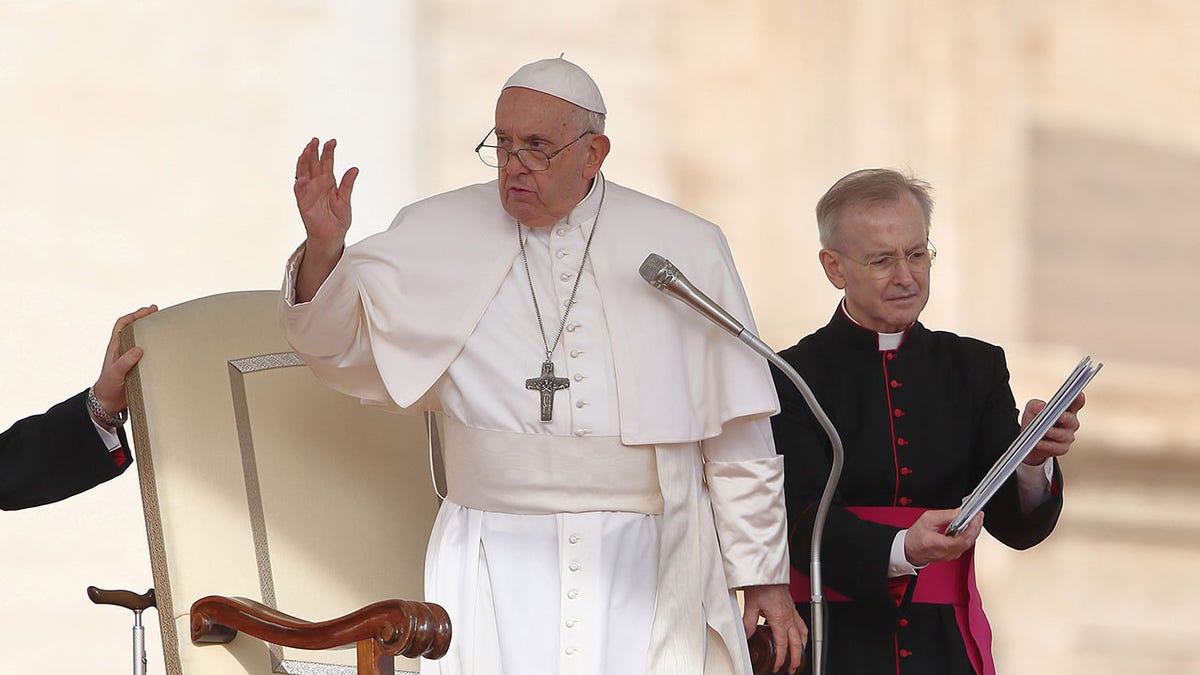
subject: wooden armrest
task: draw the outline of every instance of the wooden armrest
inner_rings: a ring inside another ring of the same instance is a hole
[[[230,642],[239,631],[273,644],[302,649],[326,649],[367,642],[373,643],[380,654],[437,659],[446,654],[450,644],[451,624],[447,613],[441,606],[431,603],[390,600],[374,603],[341,617],[326,621],[310,622],[290,616],[253,600],[237,597],[209,596],[196,601],[191,608],[191,640],[198,644]]]
[[[753,675],[786,675],[790,666],[789,658],[785,658],[783,667],[777,671],[772,670],[777,654],[771,628],[767,623],[758,626],[754,634],[748,638],[748,643]],[[796,671],[797,674],[807,672],[806,653],[802,652],[800,666]]]

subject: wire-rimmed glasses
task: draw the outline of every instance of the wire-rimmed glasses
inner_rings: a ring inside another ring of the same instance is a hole
[[[868,273],[878,279],[889,278],[895,272],[897,265],[904,261],[910,273],[915,274],[927,273],[932,265],[937,255],[937,251],[932,242],[927,242],[927,248],[919,249],[911,252],[904,256],[893,256],[887,255],[877,256],[865,261],[861,261],[835,249],[831,249],[855,263],[865,267]]]
[[[513,155],[530,171],[537,172],[548,170],[552,159],[585,136],[595,132],[587,129],[571,141],[549,154],[533,148],[521,148],[515,151],[496,145],[492,145],[485,143],[495,130],[494,127],[475,148],[475,152],[487,166],[500,169],[505,168]]]

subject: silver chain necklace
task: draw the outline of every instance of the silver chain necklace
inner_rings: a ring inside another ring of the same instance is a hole
[[[543,344],[545,351],[545,359],[542,365],[540,376],[526,379],[526,389],[540,392],[540,418],[544,423],[552,420],[554,396],[558,390],[569,388],[569,378],[555,377],[552,355],[563,335],[568,315],[575,303],[576,296],[589,253],[591,244],[598,225],[599,215],[604,202],[605,186],[601,184],[602,190],[591,232],[589,234],[574,285],[565,307],[559,329],[553,344],[549,344],[546,337],[543,321],[533,284],[520,224],[516,224],[519,245]]]

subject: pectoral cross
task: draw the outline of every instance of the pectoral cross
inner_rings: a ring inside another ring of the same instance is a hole
[[[554,395],[557,390],[569,388],[569,379],[554,376],[554,364],[549,359],[542,364],[541,376],[534,378],[526,379],[526,388],[540,392],[540,401],[541,421],[552,421]]]

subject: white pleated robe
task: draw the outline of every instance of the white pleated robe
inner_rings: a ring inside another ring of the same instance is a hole
[[[331,386],[368,402],[410,412],[441,408],[450,419],[478,429],[558,436],[616,436],[629,447],[653,448],[666,509],[664,515],[604,512],[521,515],[487,513],[445,501],[429,545],[425,596],[447,607],[456,628],[450,653],[430,671],[445,675],[502,673],[539,663],[555,672],[642,672],[630,660],[645,664],[646,673],[748,672],[745,639],[730,589],[749,585],[786,583],[788,574],[782,491],[782,459],[775,456],[767,419],[778,407],[766,364],[737,340],[644,282],[636,271],[649,252],[671,259],[694,283],[753,330],[752,317],[724,237],[712,223],[599,177],[590,195],[559,225],[532,231],[521,227],[529,252],[530,281],[520,260],[517,224],[501,209],[495,182],[471,186],[416,203],[402,210],[388,230],[349,248],[311,303],[293,303],[294,273],[304,250],[292,257],[280,304],[282,326],[297,353]],[[528,285],[536,287],[548,341],[553,341],[591,228],[598,227],[575,301],[554,356],[557,375],[572,378],[571,388],[556,394],[554,421],[539,422],[536,393],[524,389],[524,379],[537,375],[544,354]],[[539,614],[545,628],[513,630],[514,606]],[[533,662],[510,656],[531,649]]]

